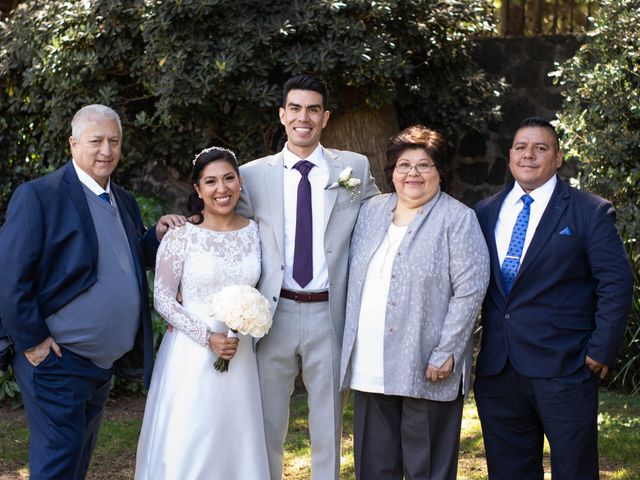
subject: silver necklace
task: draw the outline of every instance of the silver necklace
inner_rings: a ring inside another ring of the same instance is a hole
[[[382,259],[381,266],[379,272],[379,278],[382,278],[384,273],[384,268],[386,264],[388,256],[391,250],[391,248],[402,240],[406,231],[406,227],[400,236],[392,241],[389,234],[389,230],[388,229],[385,235],[385,239],[387,243],[386,249]]]

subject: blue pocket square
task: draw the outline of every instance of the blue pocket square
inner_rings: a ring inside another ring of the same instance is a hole
[[[569,227],[568,226],[559,232],[559,235],[569,236],[573,235],[573,233]]]

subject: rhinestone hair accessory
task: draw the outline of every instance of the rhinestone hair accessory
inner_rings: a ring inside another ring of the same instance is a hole
[[[235,153],[231,150],[221,147],[216,146],[212,146],[204,149],[199,153],[196,155],[193,161],[193,166],[195,166],[197,159],[202,155],[209,152],[214,151],[223,151],[229,153],[233,158],[236,163],[237,163],[237,159]]]

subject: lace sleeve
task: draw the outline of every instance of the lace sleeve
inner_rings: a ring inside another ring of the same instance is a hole
[[[169,230],[161,243],[157,253],[154,287],[154,307],[167,322],[182,331],[199,344],[208,346],[207,340],[209,329],[205,324],[191,315],[176,299],[180,287],[188,241],[188,233],[186,227]]]

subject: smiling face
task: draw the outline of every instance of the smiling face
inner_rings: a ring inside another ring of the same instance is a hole
[[[198,183],[194,185],[195,190],[202,199],[204,203],[204,209],[203,214],[205,219],[209,216],[228,216],[234,214],[234,210],[240,196],[240,178],[232,165],[225,160],[221,159],[210,162],[204,167],[201,173]]]
[[[118,123],[115,119],[96,115],[85,119],[85,127],[78,139],[72,135],[69,139],[72,156],[77,165],[100,185],[105,189],[110,176],[115,169],[119,161],[121,153],[121,135]]]
[[[542,127],[525,127],[517,131],[511,148],[509,152],[509,168],[514,178],[525,191],[529,192],[541,186],[556,174],[562,163],[563,153],[558,149],[555,136],[549,129]]]
[[[320,93],[310,90],[301,90],[295,89],[288,92],[284,108],[279,109],[280,120],[287,133],[289,150],[304,160],[315,150],[319,143],[322,130],[327,124],[330,114],[323,106],[323,98]]]
[[[392,179],[398,198],[398,203],[410,208],[417,208],[423,205],[435,195],[439,189],[440,179],[440,174],[435,166],[427,169],[426,165],[434,165],[433,161],[424,149],[420,148],[405,149],[400,153],[396,162],[396,167],[393,172]],[[410,168],[409,172],[404,174],[398,172],[397,167],[405,165],[415,168]],[[425,173],[419,173],[415,167],[420,165],[420,170],[425,170]]]

